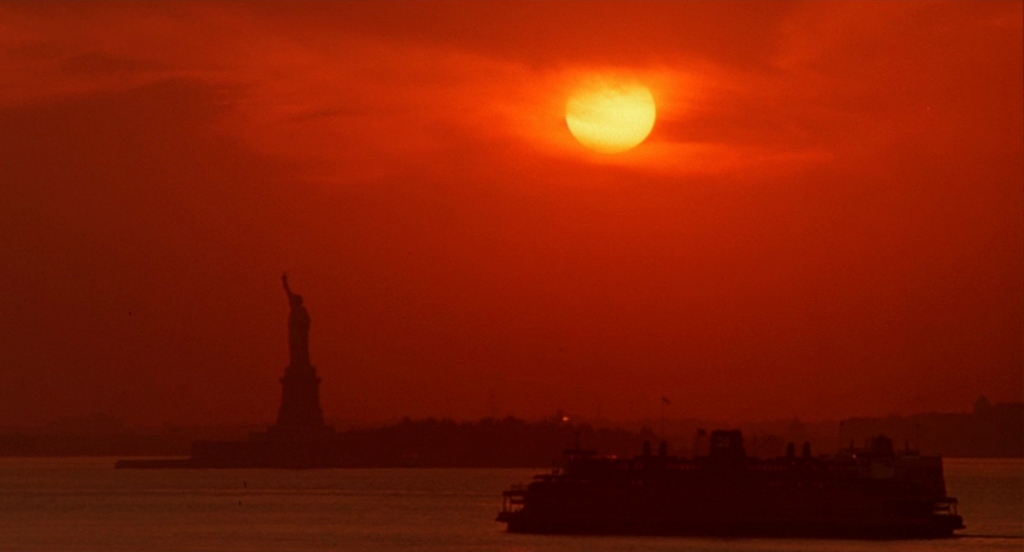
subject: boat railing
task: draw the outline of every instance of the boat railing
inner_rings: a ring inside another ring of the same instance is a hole
[[[521,510],[525,502],[525,496],[527,492],[527,486],[522,484],[513,484],[509,489],[503,492],[502,509],[502,513],[513,513]]]
[[[958,499],[950,497],[936,501],[933,508],[933,514],[939,516],[958,516]]]

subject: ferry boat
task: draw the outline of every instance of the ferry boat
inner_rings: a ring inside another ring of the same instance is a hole
[[[630,458],[600,457],[593,451],[574,449],[565,451],[565,466],[535,477],[529,485],[516,485],[503,492],[503,507],[497,518],[512,533],[698,535],[737,537],[746,536],[880,539],[949,537],[964,527],[956,499],[946,495],[941,457],[921,455],[913,451],[895,451],[891,439],[878,435],[860,449],[851,448],[831,456],[812,456],[808,442],[798,457],[791,442],[784,457],[761,459],[746,456],[741,431],[712,431],[705,455],[686,458],[667,455],[667,445],[662,441],[657,455],[651,454],[650,442],[645,443],[643,454]]]

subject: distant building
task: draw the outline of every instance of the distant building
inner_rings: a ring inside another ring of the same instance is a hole
[[[878,434],[887,434],[899,445],[908,446],[927,454],[940,454],[946,457],[1024,457],[1024,403],[1002,403],[993,405],[984,395],[975,401],[972,413],[927,413],[907,417],[895,416],[884,418],[852,418],[843,421],[840,429],[842,443],[860,445],[865,439]]]

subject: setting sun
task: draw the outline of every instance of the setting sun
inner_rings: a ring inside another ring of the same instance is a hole
[[[582,145],[602,153],[616,153],[632,149],[645,140],[652,130],[656,116],[656,107],[653,96],[647,88],[638,84],[603,84],[577,90],[568,100],[566,108],[566,122],[571,133]]]

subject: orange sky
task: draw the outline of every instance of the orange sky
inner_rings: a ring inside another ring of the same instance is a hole
[[[130,424],[273,421],[286,354],[287,303],[278,276],[286,268],[313,315],[312,356],[323,378],[322,399],[327,417],[371,421],[404,416],[548,415],[558,410],[623,419],[658,416],[661,395],[674,400],[669,415],[736,420],[798,416],[808,419],[966,409],[980,393],[996,402],[1022,400],[1024,348],[1024,171],[1021,2],[367,3],[5,3],[0,4],[0,191],[0,427],[102,412],[125,417]],[[589,152],[568,135],[564,103],[576,84],[595,75],[622,75],[648,84],[660,113],[651,138],[635,150],[612,156]]]

